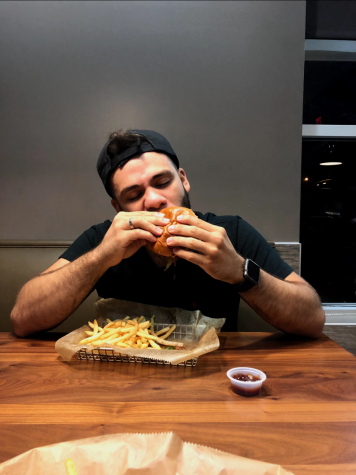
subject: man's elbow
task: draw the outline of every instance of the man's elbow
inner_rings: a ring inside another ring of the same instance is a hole
[[[323,331],[325,323],[325,313],[322,307],[323,306],[320,306],[317,313],[313,319],[313,324],[306,335],[307,336],[314,339],[318,339],[323,335]]]
[[[10,321],[12,326],[13,332],[17,337],[23,338],[28,336],[31,332],[27,330],[25,326],[21,321],[22,319],[20,314],[18,310],[15,305],[10,315]]]
[[[323,330],[325,323],[325,312],[321,306],[316,310],[318,311],[313,311],[311,315],[301,323],[300,323],[294,328],[289,327],[288,330],[283,330],[287,333],[309,338],[314,339],[319,339],[323,334]]]

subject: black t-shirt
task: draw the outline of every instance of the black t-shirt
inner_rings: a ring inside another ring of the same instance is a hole
[[[108,269],[98,281],[95,287],[99,296],[103,298],[113,298],[155,305],[172,308],[177,307],[189,310],[199,309],[206,316],[216,318],[227,318],[223,331],[236,331],[240,297],[234,286],[211,277],[200,267],[182,259],[165,271],[163,267],[157,267],[143,246],[137,253],[115,266]],[[257,231],[239,216],[217,216],[211,213],[203,214],[195,211],[196,215],[201,219],[211,224],[225,228],[229,238],[237,252],[245,258],[249,258],[256,262],[261,268],[270,274],[279,278],[284,279],[294,270],[282,260],[277,253]],[[82,234],[60,257],[72,261],[96,247],[102,241],[112,222],[108,220],[103,223],[93,226]]]

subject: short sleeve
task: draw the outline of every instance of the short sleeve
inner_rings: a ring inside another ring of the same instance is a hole
[[[294,271],[288,264],[283,261],[276,251],[257,230],[241,218],[238,221],[236,251],[245,258],[251,259],[259,265],[263,270],[272,275],[281,279],[284,279]]]
[[[95,248],[102,240],[105,235],[111,224],[111,221],[108,220],[103,223],[98,225],[93,226],[87,230],[77,238],[67,250],[58,257],[67,260],[71,262]]]

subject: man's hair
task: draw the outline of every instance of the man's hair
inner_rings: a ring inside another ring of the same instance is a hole
[[[137,143],[137,138],[140,138],[140,144],[148,143],[147,139],[143,136],[139,134],[131,132],[129,129],[120,129],[111,133],[110,132],[108,139],[109,143],[107,147],[107,153],[111,159],[116,155],[124,151]],[[122,169],[128,161],[129,161],[133,158],[130,157],[120,163],[117,168]],[[115,196],[114,192],[113,185],[111,178],[114,175],[111,175],[110,180],[110,186],[111,196]],[[172,162],[177,170],[179,169],[172,159]]]
[[[136,133],[131,132],[130,130],[124,129],[120,129],[109,134],[108,139],[109,143],[107,147],[107,152],[110,157],[111,158],[123,151],[127,149],[136,144],[138,136],[140,139],[140,143],[147,143],[147,140],[142,136]],[[120,164],[120,168],[122,168],[126,162],[126,161],[122,164]]]

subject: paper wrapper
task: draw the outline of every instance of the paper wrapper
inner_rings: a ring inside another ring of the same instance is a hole
[[[4,463],[0,464],[0,475],[16,475],[20,474],[33,475],[65,475],[65,462],[66,458],[72,458],[77,469],[78,475],[132,475],[136,474],[145,475],[197,475],[201,474],[218,475],[294,475],[277,465],[256,461],[226,453],[215,449],[184,442],[176,435],[172,433],[146,434],[133,434],[125,433],[100,436],[33,449]]]
[[[111,320],[122,319],[128,316],[132,318],[143,316],[148,319],[155,314],[155,323],[186,325],[192,326],[192,336],[186,340],[180,340],[186,345],[184,350],[131,349],[118,347],[104,342],[103,347],[113,349],[116,353],[165,361],[169,362],[175,365],[215,350],[219,348],[219,341],[217,334],[225,322],[224,318],[218,319],[206,317],[199,311],[192,312],[177,308],[167,308],[113,299],[100,299],[94,304],[98,323],[106,318]],[[98,348],[90,345],[79,344],[80,341],[87,337],[85,330],[92,330],[89,326],[85,325],[58,340],[55,345],[56,350],[64,360],[69,361],[75,353],[85,346],[89,350]]]

